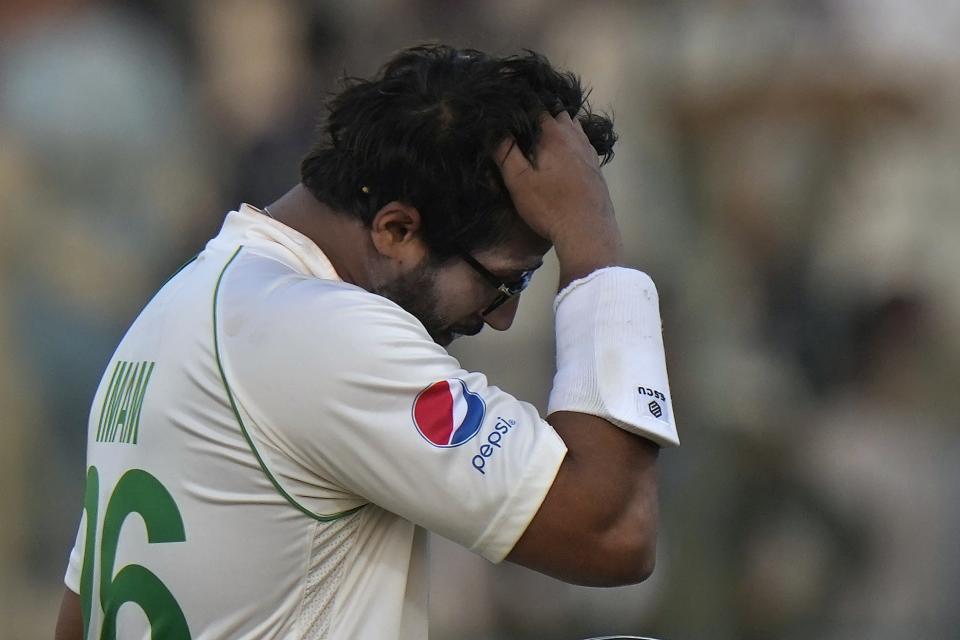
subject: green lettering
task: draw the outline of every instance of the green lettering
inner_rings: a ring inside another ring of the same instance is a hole
[[[178,508],[172,496],[155,477],[143,470],[133,469],[126,472],[116,484],[105,509],[100,546],[99,604],[103,612],[100,640],[115,640],[117,635],[117,616],[122,604],[134,603],[145,613],[151,628],[151,639],[190,640],[190,632],[183,611],[169,590],[155,574],[141,565],[131,564],[123,566],[114,577],[114,569],[121,531],[128,515],[135,513],[140,515],[146,528],[148,544],[182,542],[186,539],[184,525]],[[85,639],[89,635],[92,609],[99,489],[99,480],[97,468],[92,465],[88,471],[84,506],[87,518],[80,591]]]
[[[95,563],[95,555],[98,518],[99,484],[98,472],[95,466],[91,466],[88,471],[85,490],[84,509],[86,516],[86,526],[80,587],[81,607],[84,638],[87,638],[90,621],[92,598],[93,574]]]

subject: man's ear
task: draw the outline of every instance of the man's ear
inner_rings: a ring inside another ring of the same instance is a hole
[[[421,219],[419,212],[415,207],[396,201],[391,201],[382,207],[375,215],[372,221],[370,231],[371,239],[377,251],[383,256],[412,264],[418,264],[426,252],[426,248],[419,234]]]

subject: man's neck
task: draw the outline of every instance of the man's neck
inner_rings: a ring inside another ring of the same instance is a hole
[[[369,289],[365,255],[370,244],[366,228],[359,219],[337,213],[327,205],[319,201],[302,184],[298,184],[268,207],[270,216],[304,235],[314,242],[330,261],[340,278],[346,282]]]

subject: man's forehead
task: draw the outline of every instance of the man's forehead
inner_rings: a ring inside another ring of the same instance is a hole
[[[513,229],[501,242],[487,249],[477,253],[475,257],[480,260],[490,269],[501,271],[510,271],[521,272],[536,269],[542,265],[543,257],[552,246],[550,242],[538,236],[528,229],[524,230]]]

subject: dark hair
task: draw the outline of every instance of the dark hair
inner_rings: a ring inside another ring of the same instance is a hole
[[[301,163],[301,180],[313,195],[336,210],[357,216],[369,225],[377,211],[393,199],[416,207],[421,215],[421,233],[435,260],[445,260],[461,249],[470,251],[488,248],[499,241],[515,211],[492,155],[501,141],[513,135],[521,151],[532,161],[541,130],[537,119],[545,110],[556,116],[562,110],[577,118],[604,164],[611,159],[616,138],[610,118],[591,112],[578,76],[554,69],[544,57],[530,50],[521,55],[499,58],[471,49],[458,50],[445,45],[426,45],[403,50],[386,63],[372,80],[347,78],[344,90],[328,102],[329,115],[321,130],[322,136]]]

